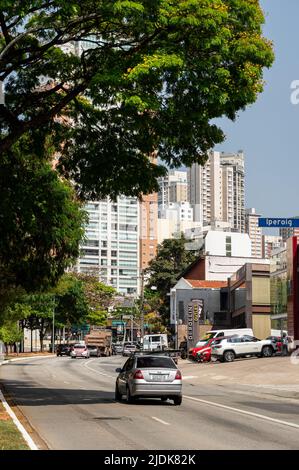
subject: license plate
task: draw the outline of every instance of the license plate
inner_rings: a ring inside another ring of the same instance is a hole
[[[165,381],[167,378],[167,376],[165,375],[151,375],[151,380],[159,382]]]

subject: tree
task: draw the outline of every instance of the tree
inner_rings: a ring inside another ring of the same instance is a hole
[[[108,313],[108,309],[112,304],[116,292],[114,288],[106,285],[98,281],[97,277],[92,275],[80,273],[66,273],[61,278],[53,291],[55,295],[55,304],[56,318],[59,323],[65,326],[78,325],[85,323],[92,325],[101,326],[106,324]]]
[[[273,61],[272,45],[261,35],[264,17],[258,0],[119,0],[113,2],[109,0],[0,0],[0,80],[5,81],[5,105],[0,106],[0,123],[1,129],[0,154],[7,154],[22,137],[29,136],[33,141],[33,147],[39,144],[39,131],[47,132],[55,149],[61,153],[59,169],[62,174],[75,182],[78,191],[83,197],[94,198],[120,194],[139,195],[157,190],[156,178],[165,173],[164,162],[171,167],[188,166],[194,162],[205,163],[207,150],[224,139],[224,133],[211,120],[224,116],[235,120],[238,111],[255,101],[263,86],[262,81],[263,67],[270,67]],[[162,164],[156,165],[147,158],[156,152]],[[86,48],[80,48],[80,41],[84,41]]]
[[[164,322],[168,323],[170,310],[169,303],[169,295],[170,290],[177,282],[178,277],[196,258],[196,253],[185,250],[185,245],[188,241],[183,234],[177,239],[170,239],[164,240],[162,244],[158,246],[158,249],[156,257],[150,261],[147,271],[149,275],[147,287],[155,286],[162,303],[158,308]]]
[[[48,288],[54,285],[65,270],[69,266],[76,260],[79,254],[79,242],[82,238],[84,231],[83,227],[86,217],[69,183],[61,179],[56,172],[52,170],[48,162],[39,158],[32,152],[31,141],[23,138],[21,142],[15,146],[14,151],[0,157],[1,166],[0,177],[0,291],[4,294],[7,289],[23,288],[28,292]]]
[[[6,351],[8,350],[8,346],[12,346],[21,341],[23,337],[22,332],[16,322],[10,322],[0,328],[0,340],[2,340],[5,345],[6,349]]]

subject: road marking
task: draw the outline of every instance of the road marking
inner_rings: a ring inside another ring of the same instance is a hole
[[[291,422],[285,421],[280,420],[256,413],[247,411],[240,409],[221,404],[197,398],[184,395],[184,398],[202,403],[220,408],[246,415],[259,418],[268,421],[294,428],[299,429],[299,425]]]
[[[37,446],[17,417],[11,408],[8,404],[4,396],[0,390],[0,399],[5,409],[12,419],[15,425],[18,429],[22,435],[25,441],[28,445],[31,450],[38,450]]]
[[[84,364],[84,368],[85,367],[92,371],[97,373],[97,374],[111,378],[115,378],[115,377],[99,371],[90,367],[89,368],[89,364],[95,360],[96,359],[92,359],[92,360],[87,362],[87,363]]]
[[[70,382],[65,381],[62,383],[69,384],[70,384]]]
[[[182,379],[185,380],[196,378],[198,377],[196,376],[183,376]]]
[[[164,421],[156,417],[152,417],[152,419],[162,424],[166,425],[170,425],[170,423]]]

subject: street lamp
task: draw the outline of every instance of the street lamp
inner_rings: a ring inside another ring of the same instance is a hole
[[[54,296],[53,306],[53,310],[52,327],[52,353],[55,354],[55,298]]]

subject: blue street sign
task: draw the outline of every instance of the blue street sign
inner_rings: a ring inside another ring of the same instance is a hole
[[[290,228],[299,227],[299,218],[291,219],[293,218],[259,218],[259,227],[278,228]]]

